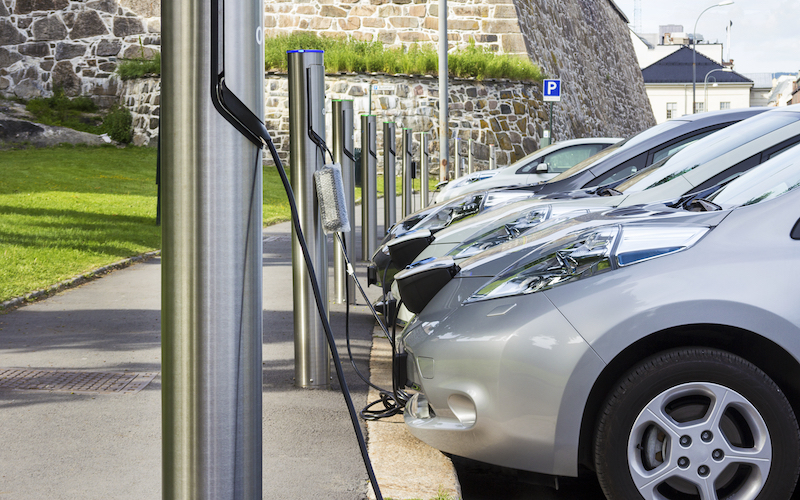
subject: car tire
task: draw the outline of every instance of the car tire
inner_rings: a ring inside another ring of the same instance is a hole
[[[599,482],[606,498],[632,500],[637,498],[667,500],[689,499],[718,500],[729,498],[745,500],[767,500],[789,499],[792,495],[800,468],[800,432],[794,412],[783,392],[763,371],[742,358],[721,350],[706,348],[683,348],[660,353],[635,366],[615,386],[606,400],[597,423],[594,444],[594,459]]]

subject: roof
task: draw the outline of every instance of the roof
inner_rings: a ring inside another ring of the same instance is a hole
[[[691,83],[693,74],[692,70],[693,50],[687,47],[682,47],[676,51],[643,69],[642,73],[645,84],[658,83]],[[710,71],[724,68],[719,64],[698,52],[696,56],[696,66],[697,82],[702,84],[706,76]],[[740,74],[733,71],[718,71],[709,76],[709,80],[715,79],[717,83],[753,83],[751,80]]]

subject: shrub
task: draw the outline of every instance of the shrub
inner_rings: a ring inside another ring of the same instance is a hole
[[[147,75],[161,75],[161,56],[160,52],[156,52],[154,58],[149,60],[145,58],[124,60],[118,65],[116,72],[122,80],[128,80],[143,77]]]
[[[103,130],[115,141],[125,144],[130,143],[132,139],[132,115],[128,109],[119,105],[114,105],[105,117],[103,124]]]

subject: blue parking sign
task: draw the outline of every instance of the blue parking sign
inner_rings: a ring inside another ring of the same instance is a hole
[[[561,81],[557,79],[546,79],[543,83],[543,100],[546,102],[560,102],[561,94]]]

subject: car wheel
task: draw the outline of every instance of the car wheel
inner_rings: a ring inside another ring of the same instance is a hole
[[[762,371],[746,360],[725,351],[703,348],[685,348],[661,353],[637,365],[621,379],[606,400],[596,427],[594,459],[599,482],[608,499],[706,500],[737,499],[745,500],[788,499],[792,495],[800,467],[800,432],[792,407],[778,386]]]

